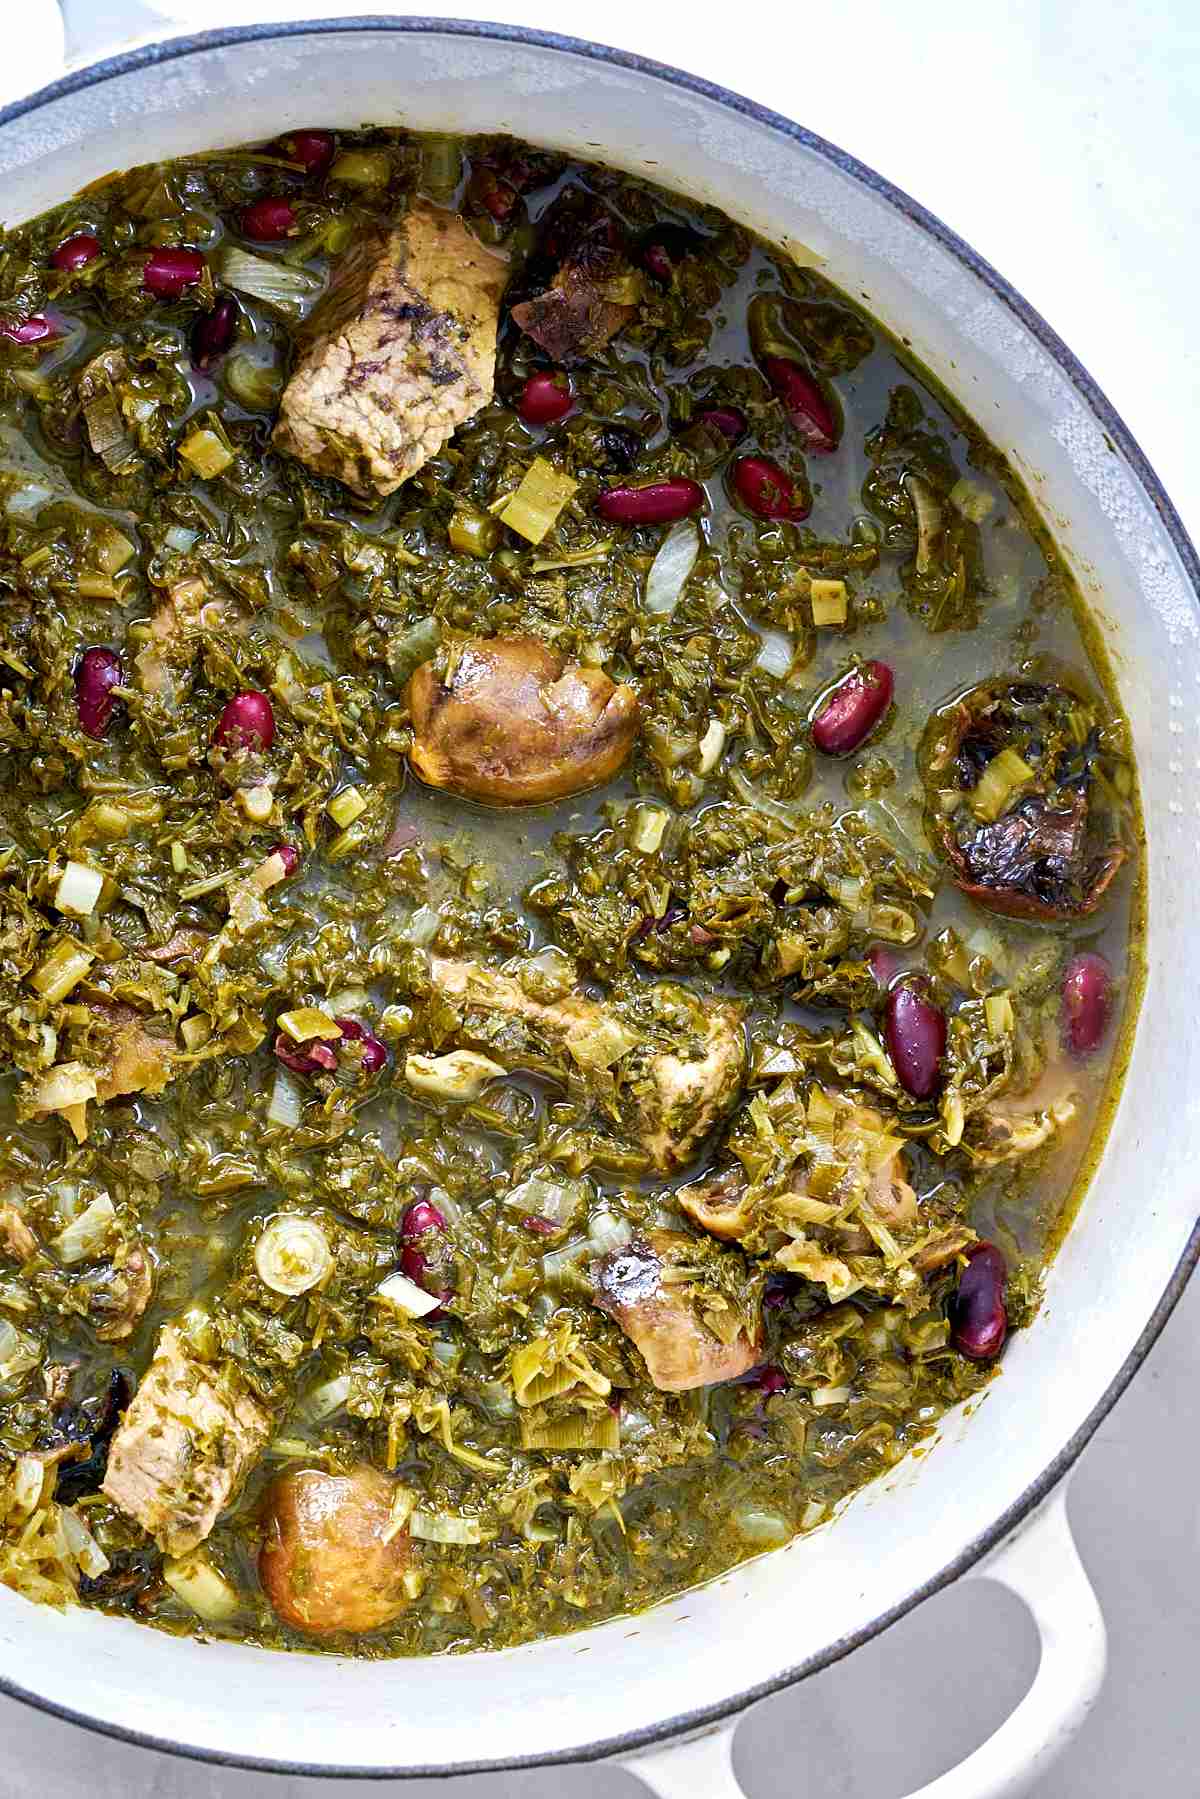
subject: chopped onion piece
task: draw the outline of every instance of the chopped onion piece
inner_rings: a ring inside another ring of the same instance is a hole
[[[74,1510],[63,1506],[58,1513],[67,1544],[81,1572],[86,1578],[94,1579],[108,1570],[111,1564],[87,1526]]]
[[[410,1515],[409,1528],[411,1536],[430,1543],[460,1546],[477,1545],[485,1540],[484,1528],[479,1518],[464,1518],[442,1513],[428,1513],[417,1510]]]
[[[759,1506],[745,1504],[734,1507],[732,1514],[732,1522],[739,1535],[746,1541],[764,1546],[786,1542],[792,1535],[791,1527],[781,1514]]]
[[[995,504],[995,496],[964,476],[959,478],[951,489],[948,497],[951,504],[969,522],[980,524],[989,516]]]
[[[202,1553],[195,1552],[187,1556],[163,1561],[163,1578],[179,1599],[204,1620],[215,1622],[227,1620],[237,1612],[240,1603],[236,1590]]]
[[[727,735],[725,725],[718,719],[711,719],[699,744],[699,772],[703,775],[711,774],[718,764],[724,751]]]
[[[581,1180],[556,1180],[540,1175],[532,1175],[512,1188],[504,1198],[505,1207],[522,1215],[547,1219],[561,1228],[569,1224],[588,1197],[589,1191],[587,1184]]]
[[[505,1076],[508,1070],[486,1056],[469,1050],[458,1050],[438,1057],[410,1053],[405,1062],[405,1078],[417,1091],[438,1097],[461,1102],[476,1101],[492,1080]]]
[[[255,1265],[261,1279],[272,1291],[289,1296],[298,1296],[318,1285],[332,1271],[334,1259],[325,1233],[315,1220],[296,1214],[280,1214],[270,1221],[255,1247]]]
[[[57,943],[30,977],[30,983],[39,994],[50,1003],[55,1004],[63,1000],[87,973],[95,959],[94,951],[70,938],[64,938]]]
[[[984,1008],[989,1032],[996,1036],[1010,1034],[1015,1030],[1015,1021],[1011,995],[1006,991],[986,996],[984,1003]]]
[[[327,1013],[315,1007],[303,1007],[280,1014],[277,1022],[282,1030],[296,1042],[302,1043],[316,1038],[333,1041],[341,1040],[342,1030]]]
[[[267,1124],[282,1126],[291,1129],[300,1123],[303,1106],[303,1096],[299,1084],[287,1070],[281,1067],[277,1070],[267,1113]]]
[[[811,1394],[811,1400],[814,1406],[821,1408],[831,1407],[844,1404],[852,1397],[852,1390],[851,1386],[830,1386],[814,1389]]]
[[[794,642],[787,633],[770,628],[761,630],[762,644],[755,666],[780,679],[786,678],[791,669],[794,658]]]
[[[201,534],[195,530],[179,525],[175,525],[168,528],[164,535],[164,542],[167,547],[178,553],[185,553],[191,550]]]
[[[352,785],[342,790],[327,803],[326,812],[337,826],[343,830],[357,819],[367,808],[367,803],[358,788]]]
[[[420,1318],[437,1309],[441,1303],[440,1295],[428,1293],[402,1273],[396,1272],[387,1277],[376,1290],[373,1296],[375,1300],[416,1318]]]
[[[436,936],[441,922],[439,914],[433,907],[422,905],[416,909],[402,928],[400,934],[408,941],[419,947],[426,947]]]
[[[691,519],[680,521],[669,530],[658,550],[647,576],[644,603],[647,612],[658,615],[671,615],[679,602],[684,587],[700,554],[700,533]]]
[[[53,1246],[64,1263],[71,1265],[90,1257],[99,1255],[106,1247],[116,1211],[113,1201],[106,1195],[101,1195],[91,1202],[79,1216],[70,1222],[55,1240]]]
[[[588,1223],[588,1241],[597,1255],[604,1255],[629,1243],[635,1234],[628,1220],[607,1210],[600,1210],[593,1214]]]
[[[7,1319],[0,1318],[0,1381],[7,1382],[13,1380],[35,1368],[41,1360],[41,1347],[36,1337],[19,1330]],[[37,1458],[20,1458],[33,1460]]]
[[[56,886],[53,903],[58,910],[73,916],[86,917],[91,915],[103,890],[104,876],[101,871],[74,860],[69,860]]]
[[[655,854],[660,847],[671,816],[663,807],[651,805],[639,805],[632,808],[629,815],[629,838],[632,849],[642,854]]]
[[[321,1422],[333,1415],[344,1407],[352,1391],[352,1377],[348,1372],[326,1380],[312,1389],[297,1403],[294,1414],[296,1423],[305,1427]]]
[[[276,261],[229,245],[220,260],[218,272],[224,285],[276,308],[297,321],[323,285],[317,276]]]
[[[995,822],[1006,809],[1015,795],[1036,779],[1035,773],[1017,752],[1006,746],[988,763],[969,797],[970,806],[976,817],[987,823]]]

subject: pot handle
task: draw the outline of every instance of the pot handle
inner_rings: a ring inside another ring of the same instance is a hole
[[[1019,1799],[1045,1774],[1078,1732],[1100,1692],[1106,1667],[1106,1632],[1099,1603],[1078,1555],[1066,1514],[1064,1483],[1026,1525],[963,1578],[996,1580],[1023,1601],[1033,1616],[1041,1642],[1040,1662],[1030,1689],[1005,1722],[961,1763],[909,1795],[907,1799]],[[745,1799],[731,1763],[736,1720],[678,1745],[622,1760],[662,1799]]]

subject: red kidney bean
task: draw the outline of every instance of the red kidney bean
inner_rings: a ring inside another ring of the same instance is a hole
[[[446,1221],[438,1209],[429,1201],[418,1201],[406,1209],[401,1224],[401,1241],[400,1268],[407,1278],[440,1301],[438,1309],[425,1315],[433,1321],[442,1316],[442,1307],[453,1295],[453,1288],[445,1284],[443,1265],[445,1257],[435,1240],[446,1232]],[[428,1241],[429,1253],[416,1245],[423,1239]]]
[[[287,198],[266,196],[249,204],[241,213],[240,223],[243,234],[260,241],[278,241],[296,235],[299,229],[293,208]]]
[[[941,1061],[945,1051],[947,1030],[945,1015],[929,997],[924,982],[918,979],[903,982],[889,990],[885,1008],[885,1043],[899,1081],[910,1095],[918,1099],[928,1099],[939,1085]]]
[[[782,356],[764,356],[760,362],[765,376],[807,449],[819,453],[830,453],[836,449],[840,440],[840,424],[834,409],[818,383],[800,364]]]
[[[0,320],[0,334],[16,344],[27,346],[46,341],[59,335],[55,326],[45,315],[35,315],[23,321]]]
[[[699,249],[705,240],[689,227],[677,224],[665,223],[652,228],[640,241],[637,252],[639,262],[655,279],[666,285],[670,284],[679,263],[689,254]]]
[[[1007,1268],[1004,1256],[996,1244],[981,1242],[967,1250],[968,1260],[950,1304],[951,1340],[961,1354],[973,1360],[990,1360],[1000,1353],[1007,1333],[1006,1288]]]
[[[1064,1044],[1071,1055],[1082,1060],[1094,1054],[1103,1039],[1110,1016],[1112,993],[1111,968],[1104,957],[1094,952],[1080,952],[1069,961],[1063,975],[1061,1025]]]
[[[757,455],[746,455],[736,459],[730,470],[730,479],[737,498],[755,515],[767,519],[797,522],[807,517],[811,509],[811,498],[805,486],[798,484],[774,459]]]
[[[100,256],[102,247],[97,237],[87,232],[79,232],[62,243],[51,253],[50,261],[55,269],[65,272],[75,272],[85,267]]]
[[[564,418],[574,407],[574,395],[569,377],[562,371],[543,371],[531,375],[526,382],[518,402],[517,411],[523,422],[534,427],[552,424]]]
[[[374,1075],[386,1066],[389,1058],[387,1048],[381,1040],[358,1020],[350,1017],[336,1017],[335,1021],[340,1029],[344,1040],[360,1043],[361,1047],[361,1068],[366,1075]]]
[[[281,146],[288,160],[303,165],[306,175],[311,178],[323,176],[331,165],[336,147],[333,135],[329,131],[312,129],[300,129],[285,135],[281,140]]]
[[[745,413],[738,407],[718,405],[706,408],[696,415],[695,422],[702,426],[707,426],[731,444],[737,444],[747,433],[748,423]]]
[[[546,1236],[557,1235],[563,1227],[552,1220],[538,1215],[530,1215],[522,1218],[521,1223],[523,1228],[536,1235]]]
[[[218,299],[212,309],[197,319],[191,333],[191,351],[194,367],[206,371],[215,359],[228,351],[235,339],[240,315],[240,307],[234,297],[226,295]]]
[[[204,274],[205,264],[203,256],[193,248],[162,246],[150,251],[143,269],[142,286],[157,298],[171,300],[179,298],[187,288],[199,282]]]
[[[901,959],[891,946],[876,944],[871,947],[866,957],[866,961],[873,977],[880,988],[885,989],[900,971]]]
[[[105,735],[117,705],[112,690],[122,685],[123,677],[121,661],[117,652],[108,647],[96,646],[85,650],[76,669],[77,712],[81,728],[89,736],[99,739]]]
[[[447,1229],[445,1217],[431,1201],[421,1200],[413,1203],[404,1212],[401,1223],[401,1239],[406,1242],[413,1241],[431,1231],[443,1232]]]
[[[765,1397],[770,1397],[787,1390],[790,1384],[783,1370],[776,1365],[764,1364],[752,1372],[749,1378],[749,1383],[756,1387]]]
[[[275,724],[271,702],[266,694],[253,690],[248,690],[235,695],[223,708],[214,736],[217,743],[229,750],[250,749],[268,750],[274,741]]]
[[[639,486],[621,486],[608,489],[598,495],[595,506],[601,516],[613,522],[632,526],[675,522],[699,510],[703,506],[705,498],[704,489],[695,481],[682,477],[673,477]]]
[[[284,866],[285,872],[288,877],[295,874],[300,864],[300,854],[292,844],[282,841],[274,846],[270,853],[279,857]]]
[[[825,755],[842,756],[851,753],[862,745],[875,729],[891,705],[894,691],[894,677],[888,664],[872,660],[853,670],[840,680],[821,703],[812,720],[812,737],[815,747]]]
[[[297,1044],[283,1031],[276,1034],[273,1048],[276,1058],[293,1073],[311,1075],[320,1072],[334,1072],[337,1067],[337,1056],[330,1044],[319,1039],[313,1039],[302,1046]]]

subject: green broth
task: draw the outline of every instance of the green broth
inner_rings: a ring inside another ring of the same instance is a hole
[[[904,1250],[847,1249],[857,1283],[845,1297],[776,1260],[784,1229],[723,1245],[679,1213],[674,1190],[730,1162],[755,1104],[811,1076],[763,1073],[771,1046],[799,1044],[824,1083],[899,1133],[918,1224],[998,1242],[1008,1259],[1010,1327],[1034,1317],[1043,1267],[1077,1202],[1109,1108],[1140,981],[1141,886],[1136,791],[1101,645],[1074,584],[1003,456],[852,302],[718,215],[606,170],[547,163],[507,238],[514,281],[530,280],[539,220],[565,188],[582,186],[612,208],[631,240],[664,221],[700,234],[667,285],[642,276],[637,312],[607,347],[573,367],[574,411],[546,432],[522,426],[514,409],[524,378],[546,360],[504,314],[495,398],[398,492],[374,507],[270,448],[270,426],[300,317],[242,293],[235,350],[200,373],[187,349],[208,286],[156,301],[139,289],[140,258],[156,242],[199,246],[216,270],[250,199],[279,191],[294,199],[298,236],[250,250],[323,282],[347,242],[432,180],[445,205],[455,145],[368,130],[340,141],[386,157],[386,188],[310,178],[248,150],[119,174],[3,240],[0,317],[60,320],[49,349],[0,341],[0,607],[3,893],[3,1175],[37,1248],[0,1266],[0,1314],[27,1344],[0,1383],[0,1453],[8,1464],[87,1434],[114,1368],[137,1385],[164,1323],[177,1323],[202,1364],[231,1371],[270,1416],[270,1441],[202,1551],[236,1596],[226,1615],[201,1617],[162,1576],[162,1550],[92,1482],[65,1487],[112,1565],[79,1583],[79,1599],[167,1628],[377,1656],[500,1646],[640,1609],[828,1519],[842,1500],[931,1437],[945,1408],[982,1390],[999,1366],[960,1355],[948,1331],[963,1249],[907,1287]],[[929,844],[918,754],[928,718],[954,694],[1025,667],[1077,681],[1124,788],[1113,801],[1128,858],[1100,911],[1053,925],[999,917],[964,897]],[[604,1074],[524,1063],[473,1103],[421,1102],[405,1078],[406,1056],[448,1051],[460,1026],[428,972],[430,952],[496,967],[535,956],[554,992],[556,943],[577,952],[573,983],[631,1019],[658,978],[743,1007],[752,1060],[743,1096],[680,1171],[655,1173]],[[896,972],[924,970],[951,1016],[1011,994],[1016,1022],[993,1104],[1034,1090],[1046,1060],[1071,1088],[1073,1115],[1030,1155],[989,1163],[968,1081],[967,1150],[861,1061],[829,1075],[853,1024],[879,1032],[885,993],[862,984],[866,945],[883,941],[849,886],[798,901],[758,893],[763,925],[695,939],[686,904],[725,807],[737,809],[750,863],[790,830],[811,830],[818,871],[835,817],[867,808],[869,881],[897,904],[895,864],[910,869],[914,939],[891,945]],[[553,804],[502,812],[421,785],[407,769],[406,634],[431,619],[445,642],[528,633],[638,689],[644,729],[618,778]],[[479,1543],[412,1542],[405,1610],[382,1629],[314,1636],[279,1622],[256,1574],[268,1487],[287,1468],[349,1469],[363,1462],[409,1492],[411,1516],[477,1521]],[[591,1300],[597,1259],[666,1226],[692,1242],[701,1282],[762,1319],[756,1362],[780,1377],[659,1391],[634,1343]],[[938,541],[967,543],[968,593],[930,627],[905,600],[915,538],[867,506],[871,440],[899,387],[912,390],[963,505],[987,512],[974,533],[943,493]],[[807,456],[756,365],[745,324],[752,299],[777,292],[870,333],[870,353],[826,376],[843,414],[838,450]],[[524,1448],[511,1356],[554,1330],[572,1333],[618,1406],[620,1439],[597,1451]],[[644,583],[668,528],[607,525],[593,511],[601,488],[683,475],[706,484],[702,551],[673,614],[646,613]],[[126,1007],[172,1049],[170,1084],[87,1104],[84,1141],[35,1100],[50,1065],[105,1069],[113,1047],[97,1005]],[[372,1076],[340,1045],[333,1071],[295,1075],[298,1118],[271,1122],[279,1014],[332,1000],[387,1044],[388,1066]],[[424,1196],[446,1214],[453,1294],[439,1316],[388,1322],[371,1295],[398,1262],[406,1207]],[[732,447],[694,434],[705,403],[743,407],[752,449],[808,479],[814,503],[803,525],[755,520],[731,494]],[[536,549],[508,530],[482,558],[449,548],[455,511],[494,511],[537,454],[579,482],[574,498]],[[895,709],[861,750],[834,760],[811,748],[812,708],[856,658],[886,661],[896,675]],[[297,1299],[271,1291],[254,1262],[262,1222],[282,1210],[313,1216],[337,1255],[333,1278]],[[1080,949],[1104,954],[1118,997],[1101,1053],[1069,1064],[1058,1044],[1061,972]],[[645,880],[662,902],[631,936],[595,922],[618,891],[633,802],[671,814]],[[77,389],[85,365],[123,346],[128,472],[96,455]],[[830,912],[824,969],[854,993],[829,1004],[795,977],[768,978],[788,911]],[[129,695],[101,740],[78,729],[73,670],[85,645],[119,647]],[[273,694],[276,746],[237,762],[210,750],[220,708],[239,689]],[[219,610],[191,621],[161,690],[144,678],[150,625],[190,582]],[[575,1217],[540,1235],[506,1196],[526,1178],[584,1184]],[[229,900],[282,839],[298,849],[302,869],[261,896],[265,916],[235,929]],[[88,971],[64,998],[39,1001],[30,979],[61,940],[89,949]],[[125,1337],[104,1336],[134,1249],[153,1264],[153,1295]],[[67,857],[107,872],[99,909],[78,919],[52,903]],[[214,415],[233,453],[217,476],[194,478],[177,446]],[[84,228],[104,245],[93,271],[47,273],[49,251]],[[810,576],[845,581],[846,624],[813,627]],[[64,1257],[62,1231],[105,1197],[115,1211],[78,1260]],[[94,582],[108,526],[128,539],[108,596]],[[509,166],[509,144],[467,144],[465,169]],[[472,200],[472,176],[453,193],[490,243],[503,235]],[[327,803],[351,785],[368,801],[340,830]],[[795,660],[775,673],[756,657],[784,628]],[[714,717],[727,728],[715,765],[701,769],[699,742]],[[267,782],[272,810],[257,823],[238,794]],[[308,1396],[340,1379],[333,1410],[314,1416]],[[192,946],[169,963],[153,958],[181,930]],[[592,1249],[546,1265],[592,1228]]]

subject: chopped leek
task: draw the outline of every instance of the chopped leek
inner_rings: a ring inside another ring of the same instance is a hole
[[[293,320],[299,320],[323,285],[318,277],[280,262],[231,245],[226,247],[218,262],[218,274],[226,286],[275,308]]]
[[[325,1232],[315,1220],[298,1214],[280,1214],[270,1221],[255,1246],[255,1266],[261,1279],[272,1291],[292,1297],[302,1294],[322,1283],[334,1269],[334,1258]]]
[[[969,796],[970,808],[980,820],[990,823],[998,819],[1017,795],[1036,779],[1035,773],[1014,749],[1005,746],[986,766],[977,784]]]
[[[847,622],[848,613],[846,584],[843,580],[814,578],[811,583],[810,596],[814,625],[819,627],[840,626]]]
[[[92,914],[103,890],[104,876],[100,870],[70,859],[56,885],[53,903],[58,910],[72,916],[87,917]]]
[[[683,520],[672,527],[663,540],[648,573],[645,592],[645,610],[651,614],[670,615],[678,605],[682,592],[699,556],[701,545],[700,534],[693,520]]]
[[[617,1412],[606,1408],[595,1411],[580,1411],[561,1418],[549,1419],[526,1415],[520,1418],[521,1440],[523,1449],[558,1452],[587,1451],[618,1451],[621,1443],[621,1420]]]
[[[559,516],[576,491],[578,483],[542,457],[537,457],[530,465],[517,489],[506,500],[498,515],[502,523],[533,544],[541,543],[556,523]]]

